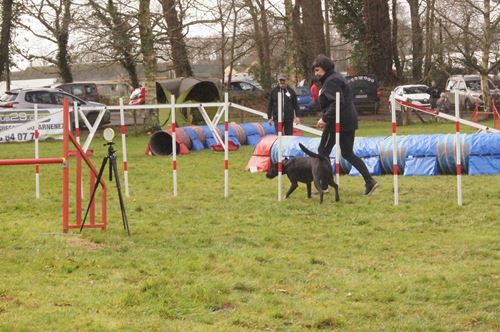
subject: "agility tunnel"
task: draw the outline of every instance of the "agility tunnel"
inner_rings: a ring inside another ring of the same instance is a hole
[[[195,103],[216,102],[221,101],[221,84],[219,80],[215,79],[200,79],[192,77],[180,77],[175,79],[156,81],[156,90],[157,102],[160,104],[170,104],[173,95],[177,103]],[[175,110],[176,114],[176,122],[182,126],[194,124],[205,123],[199,112],[195,109],[184,108]],[[159,109],[159,117],[162,127],[167,123],[171,115],[171,109],[167,107]],[[207,107],[206,111],[212,117],[217,111],[217,107]]]
[[[456,174],[455,134],[436,134],[432,135],[413,135],[397,137],[397,151],[399,172],[407,176],[431,176],[441,174]],[[487,175],[500,174],[500,133],[495,133],[460,134],[461,161],[463,174],[476,175]],[[393,161],[392,157],[393,149],[392,137],[374,137],[364,138],[355,138],[354,147],[354,153],[364,161],[372,175],[392,174]],[[276,136],[270,136],[259,143],[247,165],[246,169],[252,171],[267,171],[270,164],[278,161],[278,148]],[[297,144],[301,143],[313,152],[317,152],[320,138],[285,136],[282,139],[282,154],[284,158],[300,157],[305,155]],[[349,164],[345,159],[340,158],[341,173],[352,175],[359,175],[358,171]],[[335,148],[330,155],[333,167],[335,164]]]
[[[181,154],[187,154],[190,150],[197,151],[205,149],[221,150],[222,147],[219,145],[214,135],[208,126],[188,126],[176,128],[176,151]],[[256,122],[254,123],[243,123],[245,124],[230,123],[228,128],[229,140],[229,150],[237,150],[241,145],[257,145],[263,137],[275,134],[275,127],[267,122]],[[147,151],[154,155],[162,156],[172,154],[173,149],[172,142],[172,133],[170,129],[158,131],[151,135]],[[224,139],[224,125],[218,125],[216,130],[220,137]],[[302,133],[296,132],[297,136]]]

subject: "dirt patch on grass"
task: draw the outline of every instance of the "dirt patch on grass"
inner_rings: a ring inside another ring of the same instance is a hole
[[[98,243],[93,242],[90,240],[86,238],[78,237],[68,237],[67,240],[70,245],[77,247],[82,247],[91,250],[100,250],[105,248],[105,245]]]

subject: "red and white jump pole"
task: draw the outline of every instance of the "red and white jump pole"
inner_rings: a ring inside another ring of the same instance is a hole
[[[34,128],[35,150],[35,159],[39,159],[39,140],[38,119],[38,106],[36,103],[34,106]],[[40,199],[40,191],[39,170],[39,164],[35,164],[35,193],[36,199]]]
[[[175,112],[176,114],[175,101],[175,97],[172,93],[171,98],[171,120],[172,142],[172,163],[173,185],[173,196],[177,198],[177,162],[176,139],[176,119]]]
[[[228,198],[229,194],[229,189],[228,185],[229,181],[229,159],[228,161],[229,153],[229,113],[228,115],[229,105],[228,94],[226,91],[224,99],[224,126],[225,130],[224,135],[224,153],[225,151],[224,158],[224,197]]]
[[[126,142],[126,129],[124,117],[124,109],[123,98],[119,98],[120,106],[120,127],[122,146],[123,165],[124,175],[124,179],[125,193],[126,197],[130,197],[129,192],[128,169],[127,155]]]
[[[341,131],[340,124],[340,92],[336,92],[336,109],[335,114],[336,118],[335,127],[335,140],[336,144],[335,155],[335,164],[336,182],[338,186],[340,182],[340,158],[341,154],[340,143],[340,129]]]
[[[398,171],[397,150],[397,130],[396,115],[395,98],[390,98],[391,102],[391,109],[392,131],[393,156],[393,177],[394,199],[394,206],[398,206],[399,199],[398,186],[398,175],[399,169]]]
[[[63,144],[63,156],[64,160],[63,167],[63,188],[62,192],[63,198],[63,231],[64,233],[68,232],[69,228],[69,161],[69,143],[70,129],[69,125],[70,121],[69,108],[69,103],[68,99],[64,99],[63,106],[63,131],[64,135]]]
[[[282,107],[283,109],[282,93],[278,91],[278,124],[277,129],[278,127],[278,134],[277,132],[278,138],[278,201],[282,201]]]
[[[460,125],[459,96],[458,91],[455,91],[455,119],[456,117],[455,128],[456,133],[455,140],[456,158],[457,180],[457,198],[458,206],[462,206],[462,177],[461,154],[461,146],[460,129]]]

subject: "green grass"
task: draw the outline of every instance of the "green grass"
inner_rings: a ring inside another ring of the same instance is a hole
[[[334,202],[329,194],[321,206],[317,195],[308,201],[303,184],[288,200],[277,202],[277,181],[243,171],[253,151],[248,145],[230,154],[230,197],[224,200],[223,153],[208,151],[195,152],[178,158],[179,196],[172,197],[171,158],[144,157],[147,136],[129,136],[127,140],[131,197],[125,200],[132,236],[128,238],[123,230],[116,190],[109,180],[108,231],[85,229],[81,235],[75,230],[63,235],[61,217],[61,166],[41,166],[41,200],[34,199],[34,166],[1,167],[0,179],[0,331],[60,330],[203,331],[302,330],[377,331],[498,331],[500,327],[499,251],[500,225],[500,176],[463,176],[464,206],[458,207],[456,201],[456,178],[452,176],[422,177],[400,177],[400,205],[393,206],[392,176],[376,177],[382,185],[372,197],[362,197],[363,183],[359,177],[341,176],[341,202]],[[0,158],[31,158],[34,144],[2,144],[0,148]],[[360,136],[390,135],[390,123],[360,121]],[[452,132],[453,124],[417,125],[399,128],[410,133]],[[62,148],[60,142],[42,142],[41,157],[60,156]],[[92,160],[99,165],[106,151],[99,137],[92,144],[95,154]]]

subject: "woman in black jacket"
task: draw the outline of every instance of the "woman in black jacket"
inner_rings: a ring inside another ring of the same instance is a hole
[[[329,58],[323,55],[318,55],[313,64],[314,75],[320,80],[322,87],[319,93],[319,102],[323,116],[318,121],[317,126],[323,130],[318,153],[328,158],[335,144],[335,123],[336,93],[340,92],[340,148],[342,156],[354,167],[358,170],[363,177],[365,182],[365,190],[364,195],[371,195],[379,185],[370,174],[365,164],[353,151],[355,132],[358,127],[358,123],[356,110],[352,100],[352,94],[349,86],[343,76],[335,71],[333,61]]]

